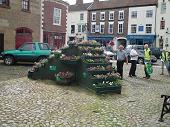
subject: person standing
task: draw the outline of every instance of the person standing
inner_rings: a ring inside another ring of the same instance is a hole
[[[147,70],[146,66],[148,63],[151,64],[151,51],[149,47],[148,48],[148,44],[145,44],[144,47],[144,60],[145,66],[144,64],[145,77],[143,78],[148,79],[150,78],[150,74],[148,74],[146,68]]]
[[[165,50],[163,50],[161,55],[162,69],[162,76],[164,73],[164,66],[168,64],[168,61],[169,57],[168,59],[169,55],[168,57],[169,53]]]
[[[125,61],[127,65],[128,63],[128,58],[126,53],[124,49],[124,47],[125,46],[121,45],[120,44],[119,49],[117,53],[117,71],[120,75],[122,80],[123,78],[123,67]]]
[[[135,75],[137,65],[138,55],[137,50],[136,52],[136,48],[137,47],[133,46],[131,52],[130,50],[131,63],[131,67],[129,73],[129,77],[136,77],[136,73]]]

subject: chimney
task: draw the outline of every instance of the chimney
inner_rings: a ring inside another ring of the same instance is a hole
[[[76,5],[78,5],[83,4],[83,0],[76,0]]]

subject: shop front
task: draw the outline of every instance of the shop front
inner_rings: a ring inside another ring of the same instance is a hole
[[[51,49],[59,49],[63,47],[64,47],[65,43],[65,35],[66,37],[65,33],[61,33],[49,32],[44,32],[44,36],[43,34],[44,38],[43,36],[44,40],[44,43],[48,43]]]
[[[155,46],[156,36],[154,35],[129,35],[128,34],[127,39],[129,43],[129,44],[138,45],[143,45],[147,43],[148,44],[151,46]]]

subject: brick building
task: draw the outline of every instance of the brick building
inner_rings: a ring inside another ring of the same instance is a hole
[[[88,18],[89,22],[88,29],[89,33],[88,38],[90,40],[96,40],[104,44],[114,39],[114,37],[126,37],[128,30],[128,16],[129,12],[128,7],[125,3],[126,3],[125,0],[116,0],[104,1],[94,0],[94,1],[91,7],[88,9],[89,13]],[[120,2],[121,1],[123,2]]]
[[[69,4],[61,0],[44,0],[43,5],[43,38],[43,42],[44,42],[49,44],[51,48],[56,48],[58,49],[64,46],[66,42],[66,24],[67,18],[68,6]]]
[[[22,43],[30,41],[39,41],[40,39],[40,26],[41,12],[40,14],[41,8],[41,0],[0,0],[0,52],[7,49],[11,49],[18,48]]]

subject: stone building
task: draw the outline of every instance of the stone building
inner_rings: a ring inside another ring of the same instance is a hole
[[[61,0],[44,0],[43,3],[42,11],[43,15],[42,20],[43,37],[43,41],[44,43],[48,43],[52,49],[53,48],[58,49],[62,47],[66,44],[66,23],[67,19],[68,7],[69,4]]]
[[[25,42],[36,41],[40,41],[40,36],[41,16],[41,0],[0,0],[0,52],[7,49],[11,49],[18,48],[21,44]]]
[[[157,2],[156,0],[152,0],[144,1],[146,0],[141,0],[138,5],[134,4],[135,6],[129,7],[129,13],[128,34],[127,38],[130,44],[143,45],[146,43],[150,45],[151,46],[155,46],[156,34],[156,12]]]

